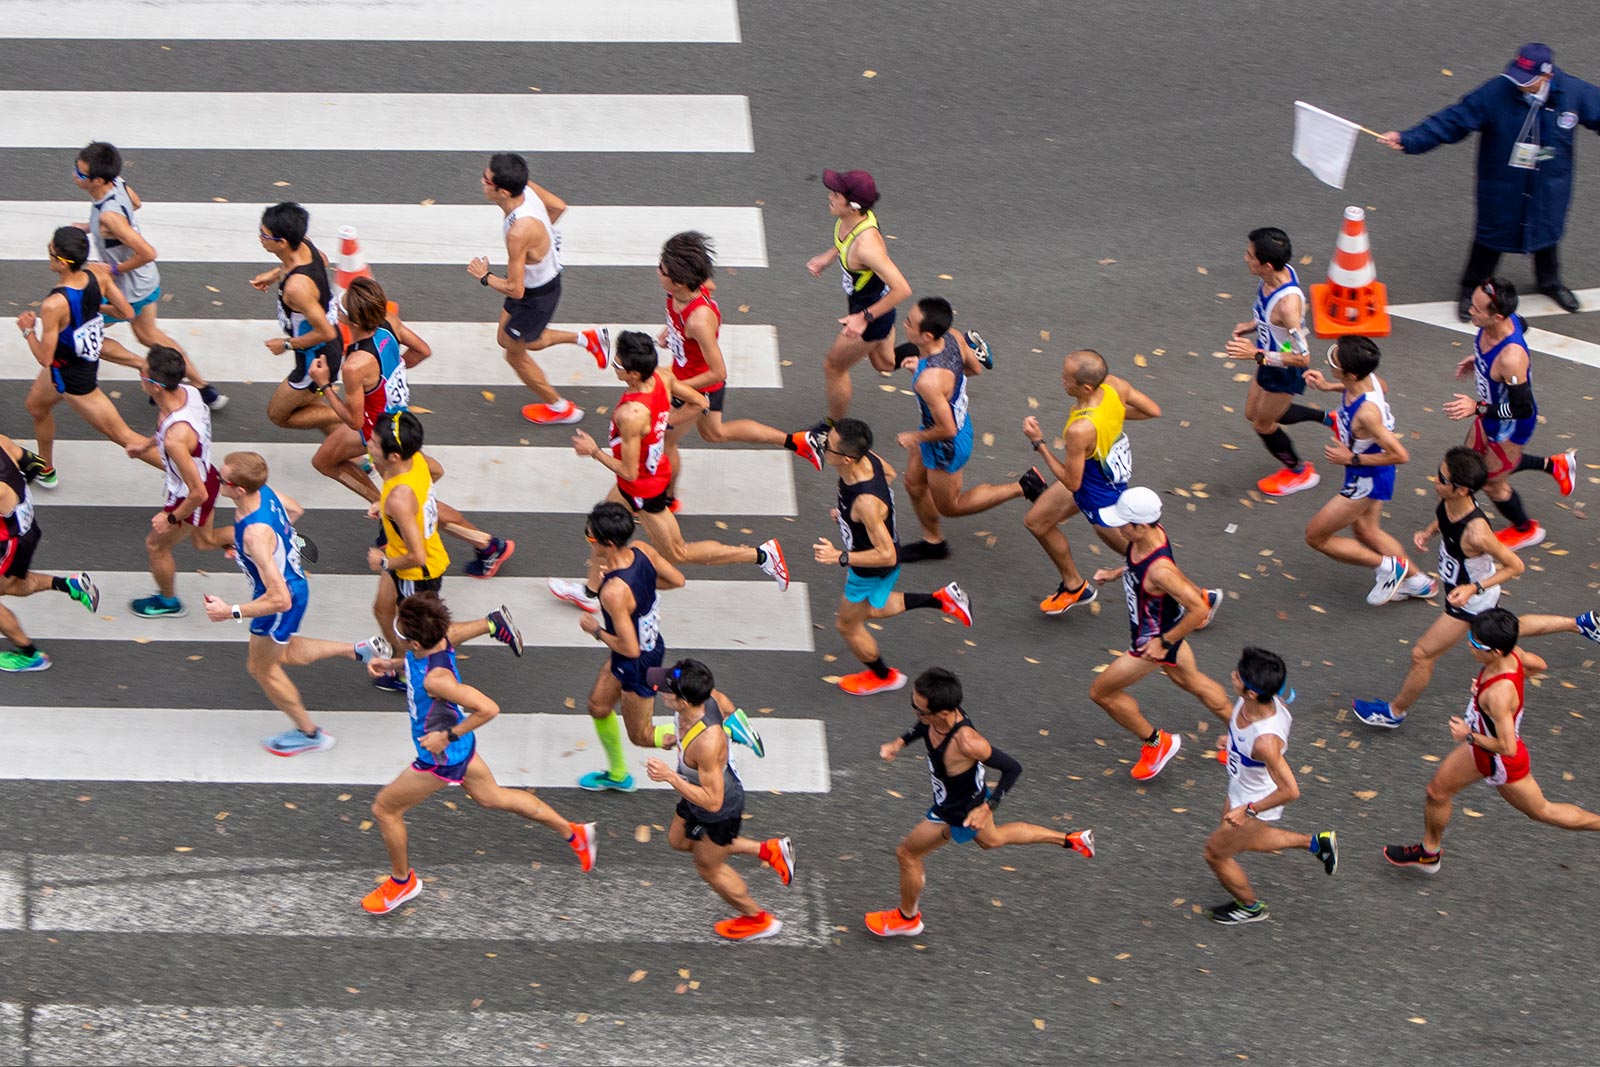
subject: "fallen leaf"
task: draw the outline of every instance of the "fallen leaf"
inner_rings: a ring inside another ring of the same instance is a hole
[[[193,847],[187,846],[176,846],[173,851],[180,853],[186,853],[194,851]]]
[[[576,1015],[574,1022],[578,1024],[583,1024],[590,1020],[590,1015],[587,1013],[580,1013]]]
[[[1114,957],[1117,960],[1125,960],[1131,958],[1132,954],[1127,952],[1123,952]]]
[[[1034,1018],[1032,1021],[1033,1025],[1036,1030],[1044,1030],[1046,1026],[1045,1020],[1038,1018]]]
[[[1148,362],[1145,356],[1141,354],[1136,354],[1134,358],[1134,364],[1139,367],[1148,367]]]
[[[496,399],[494,391],[484,390],[480,392],[485,402],[493,403]]]
[[[1353,791],[1352,795],[1361,800],[1370,800],[1376,797],[1378,794],[1376,790],[1361,790],[1357,791]]]
[[[641,824],[635,828],[634,837],[636,842],[643,844],[648,843],[651,839],[651,828],[647,825]]]
[[[287,181],[280,180],[272,183],[276,187],[287,187],[291,185],[291,183]]]
[[[864,71],[862,76],[869,79],[877,77],[877,71],[868,69]]]
[[[1093,976],[1086,976],[1089,983],[1098,985],[1103,984],[1101,979],[1097,977]]]
[[[1115,264],[1118,260],[1111,258],[1103,258],[1097,261],[1100,266]]]
[[[1472,809],[1464,807],[1462,810],[1465,815],[1472,818],[1480,818],[1484,817],[1482,812]]]
[[[1196,269],[1199,274],[1203,275],[1207,275],[1209,272],[1207,268],[1203,266],[1198,266]]]
[[[1406,1021],[1419,1025],[1425,1025],[1428,1021],[1423,1017],[1415,1016],[1410,1018]]]
[[[628,982],[634,984],[642,981],[648,974],[647,970],[640,969],[634,971],[629,975]]]

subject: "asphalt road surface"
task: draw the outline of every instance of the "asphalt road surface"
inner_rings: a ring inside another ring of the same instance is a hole
[[[1184,733],[1184,755],[1144,788],[1127,778],[1138,747],[1086,698],[1090,680],[1127,641],[1119,597],[1052,619],[1036,610],[1056,580],[1013,505],[947,524],[953,558],[906,568],[901,589],[963,583],[978,617],[970,632],[926,612],[886,622],[879,636],[890,662],[912,673],[939,663],[961,674],[975,722],[1026,768],[1004,816],[1096,832],[1100,856],[948,847],[930,860],[922,937],[880,943],[861,916],[896,902],[895,844],[927,806],[921,761],[880,762],[876,746],[910,726],[909,693],[853,700],[826,682],[853,663],[831,626],[841,575],[809,560],[812,540],[831,535],[832,481],[796,463],[682,525],[692,537],[782,537],[797,585],[783,600],[754,572],[691,570],[691,581],[722,581],[705,622],[754,636],[699,652],[756,719],[826,733],[807,761],[825,791],[751,790],[751,834],[792,834],[801,872],[788,890],[752,864],[743,873],[787,928],[774,942],[726,946],[709,929],[723,908],[665,840],[671,797],[542,790],[568,816],[601,824],[600,865],[583,877],[551,836],[443,793],[410,817],[414,863],[430,886],[407,912],[371,921],[356,902],[388,864],[367,812],[373,784],[199,775],[281,722],[248,677],[237,631],[137,640],[119,601],[49,632],[45,596],[7,604],[39,633],[55,669],[5,679],[5,730],[28,758],[0,761],[0,1061],[23,1063],[529,1062],[534,1063],[1593,1063],[1595,842],[1530,823],[1482,786],[1461,795],[1441,875],[1422,881],[1381,862],[1382,844],[1419,839],[1422,793],[1475,667],[1453,650],[1403,731],[1369,731],[1346,711],[1352,697],[1389,694],[1437,605],[1365,606],[1369,576],[1308,550],[1303,525],[1334,486],[1275,502],[1252,491],[1272,466],[1242,417],[1245,368],[1216,357],[1253,294],[1240,260],[1247,230],[1277,224],[1292,234],[1302,277],[1321,281],[1344,205],[1366,205],[1379,274],[1397,303],[1451,300],[1472,227],[1470,146],[1405,158],[1362,140],[1344,192],[1322,186],[1289,157],[1292,100],[1302,98],[1380,130],[1403,128],[1497,72],[1524,39],[1549,41],[1560,65],[1595,79],[1600,32],[1578,3],[1521,11],[1489,5],[1351,3],[1315,13],[1293,5],[803,3],[739,5],[736,40],[626,41],[632,22],[525,4],[520,31],[571,15],[591,37],[448,42],[473,20],[438,19],[416,40],[299,40],[333,15],[303,4],[217,6],[217,26],[268,10],[279,28],[240,40],[134,39],[139,20],[106,2],[28,4],[28,39],[0,37],[0,91],[110,93],[91,118],[61,121],[59,146],[110,138],[152,105],[127,93],[717,94],[747,100],[751,151],[563,150],[534,155],[535,177],[577,205],[751,208],[766,265],[722,270],[717,294],[729,324],[775,329],[783,388],[734,388],[729,410],[793,429],[822,413],[820,361],[841,312],[836,280],[803,269],[829,243],[822,168],[870,168],[893,255],[920,294],[946,294],[999,358],[971,390],[979,444],[966,480],[1013,480],[1030,462],[1020,420],[1062,421],[1061,356],[1091,346],[1164,406],[1163,418],[1134,426],[1135,481],[1162,491],[1178,560],[1196,580],[1228,590],[1218,622],[1193,640],[1202,668],[1221,679],[1247,642],[1279,650],[1299,695],[1289,756],[1303,789],[1285,825],[1339,830],[1343,864],[1332,880],[1305,854],[1245,859],[1272,920],[1229,931],[1199,913],[1225,898],[1200,857],[1226,791],[1205,709],[1157,678],[1134,690],[1154,723]],[[299,150],[279,113],[261,111],[251,148],[128,148],[128,175],[149,202],[476,205],[483,152],[399,137],[382,151]],[[1540,452],[1579,447],[1580,487],[1566,500],[1539,474],[1519,486],[1550,535],[1504,601],[1516,610],[1574,614],[1596,605],[1594,369],[1536,355]],[[1467,336],[1397,320],[1381,366],[1410,453],[1387,525],[1404,537],[1431,518],[1430,466],[1461,434],[1441,413]],[[1525,734],[1548,795],[1600,806],[1594,646],[1575,636],[1541,641],[1552,670],[1530,694]],[[479,648],[465,668],[509,713],[578,716],[600,657],[532,583],[511,604],[541,625],[525,659]],[[417,385],[432,444],[560,449],[568,434],[523,424],[497,353],[488,346],[439,352],[458,384]],[[6,134],[0,156],[4,201],[70,202],[60,215],[0,201],[9,228],[31,211],[37,239],[0,259],[0,301],[18,313],[47,290],[42,251],[51,225],[86,217],[67,148]],[[45,537],[36,568],[138,575],[155,488],[145,505],[38,501]],[[163,319],[254,320],[271,336],[271,305],[245,286],[263,262],[163,261]],[[480,506],[473,517],[520,543],[504,578],[459,594],[581,566],[581,497],[557,507]],[[561,322],[659,323],[660,295],[649,266],[605,265],[617,247],[567,271]],[[465,256],[375,268],[414,322],[489,322],[497,309],[463,271]],[[403,756],[400,702],[340,663],[296,672],[317,713],[388,712]],[[308,443],[263,417],[277,368],[264,354],[215,421],[218,442]],[[364,519],[342,500],[302,523],[323,548],[312,586],[363,573]],[[1562,258],[1573,289],[1600,285],[1591,139],[1582,137],[1579,186]],[[909,383],[861,369],[854,406],[894,457],[893,432],[916,425]],[[73,715],[118,708],[140,727],[123,765]],[[240,589],[223,561],[180,550],[180,590]],[[27,439],[25,366],[8,364],[6,433]],[[111,490],[131,466],[100,444],[104,469],[61,472]],[[1593,313],[1540,319],[1543,328],[1600,343]],[[597,435],[616,388],[572,388]],[[126,380],[110,383],[130,424],[152,424],[151,410]],[[1085,568],[1112,563],[1078,522],[1067,530]],[[685,3],[683,20],[712,37],[724,5]],[[803,636],[776,649],[763,641],[781,611]],[[240,712],[232,741],[203,732],[221,710]],[[321,481],[305,466],[274,478],[292,493]],[[343,616],[353,639],[371,626],[358,596]],[[497,217],[481,206],[482,251],[498,247]],[[93,441],[87,426],[63,414],[63,442]],[[486,730],[481,751],[494,763],[505,719]],[[93,764],[99,780],[61,780],[60,768]],[[1505,273],[1531,289],[1530,264],[1507,260]],[[7,96],[10,116],[55,104]],[[1320,431],[1299,427],[1296,442],[1315,457]],[[705,650],[685,627],[668,646]],[[695,447],[685,466],[727,462]]]

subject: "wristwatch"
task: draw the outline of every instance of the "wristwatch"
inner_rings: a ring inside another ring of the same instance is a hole
[[[1246,804],[1245,809],[1247,816],[1251,818],[1260,818],[1252,801]]]
[[[454,743],[460,740],[453,727],[445,731],[445,736],[450,743]]]
[[[487,288],[490,284],[489,280],[490,276],[486,271],[486,274],[479,279],[481,285]]]
[[[242,622],[243,620],[241,606],[237,604],[231,606],[231,617],[237,622]]]
[[[840,567],[849,567],[849,555],[848,551],[840,552],[839,563]]]
[[[864,318],[864,325],[870,326],[875,317],[869,309],[863,309],[861,312]]]
[[[168,526],[174,526],[179,525],[181,520],[177,518],[174,512],[169,511],[165,513]]]

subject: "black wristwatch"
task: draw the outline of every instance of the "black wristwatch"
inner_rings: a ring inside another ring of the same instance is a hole
[[[182,520],[178,519],[174,512],[169,511],[165,513],[166,515],[166,521],[168,526],[178,526]]]
[[[448,742],[454,743],[460,740],[459,736],[455,732],[453,728],[444,731]]]
[[[874,321],[875,317],[869,309],[863,309],[861,312],[864,318],[864,324],[869,325]]]
[[[848,551],[840,552],[839,563],[840,567],[849,567],[849,555]]]
[[[490,275],[487,273],[479,278],[480,284],[485,287],[489,287],[490,283],[489,279]]]

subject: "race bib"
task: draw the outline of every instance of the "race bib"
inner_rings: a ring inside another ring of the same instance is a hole
[[[653,650],[660,641],[660,598],[658,597],[648,612],[638,618],[637,625],[639,642],[641,650]]]
[[[1109,480],[1115,485],[1123,485],[1131,481],[1132,467],[1131,443],[1124,433],[1112,444],[1102,464]]]
[[[98,315],[82,324],[73,331],[72,338],[74,351],[78,358],[91,362],[97,362],[100,357],[104,334],[103,318]]]

